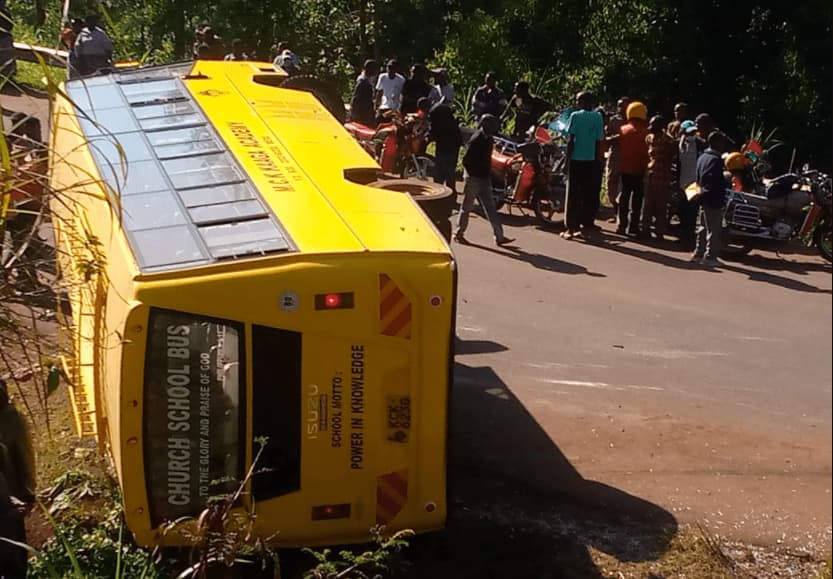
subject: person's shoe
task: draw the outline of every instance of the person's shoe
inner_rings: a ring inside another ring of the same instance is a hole
[[[571,230],[567,230],[563,232],[560,235],[563,239],[570,240],[574,238],[577,234],[575,231]]]
[[[724,265],[719,259],[715,258],[705,258],[702,263],[704,267],[711,268],[718,268]]]
[[[703,262],[703,257],[699,255],[695,254],[690,257],[689,262],[690,263],[694,265],[701,265]]]
[[[612,217],[608,219],[607,218],[607,223],[612,224],[613,224],[617,223],[618,219],[616,217]]]
[[[496,245],[501,246],[505,246],[510,244],[514,242],[515,240],[514,238],[506,237],[501,238],[503,239],[497,240],[496,241]]]
[[[454,241],[462,245],[470,245],[470,242],[465,238],[463,234],[458,233],[453,236]]]

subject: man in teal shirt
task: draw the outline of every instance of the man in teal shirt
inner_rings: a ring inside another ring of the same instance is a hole
[[[599,230],[594,221],[599,208],[602,173],[601,153],[604,136],[604,122],[600,113],[593,111],[594,99],[591,93],[584,91],[577,95],[576,102],[579,110],[572,113],[566,128],[568,137],[567,152],[568,159],[567,172],[568,177],[566,211],[565,218],[567,229],[562,236],[569,239],[581,234],[587,236]]]

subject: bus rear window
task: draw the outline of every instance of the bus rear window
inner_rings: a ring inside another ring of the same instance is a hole
[[[245,429],[241,407],[245,408],[244,337],[243,324],[153,308],[150,315],[144,386],[144,443],[146,484],[153,526],[182,517],[197,515],[206,505],[209,498],[232,491],[242,476],[245,449],[242,445]]]

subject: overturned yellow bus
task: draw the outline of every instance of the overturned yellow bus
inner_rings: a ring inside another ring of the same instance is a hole
[[[73,360],[68,363],[78,429],[97,438],[112,458],[123,493],[127,523],[140,545],[184,545],[183,533],[160,531],[167,522],[198,515],[229,481],[244,481],[263,437],[268,441],[239,508],[256,505],[258,534],[286,547],[364,541],[375,524],[426,531],[443,527],[446,515],[446,443],[456,280],[455,265],[448,246],[408,195],[365,185],[378,177],[379,168],[310,93],[276,88],[281,76],[270,64],[246,62],[196,62],[69,81],[54,107],[50,182],[73,201],[52,204],[62,271],[72,307]]]

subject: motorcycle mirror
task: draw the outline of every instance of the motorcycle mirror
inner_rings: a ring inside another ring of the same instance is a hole
[[[810,167],[808,163],[805,163],[802,167],[802,172],[806,172],[805,173],[809,171]]]

